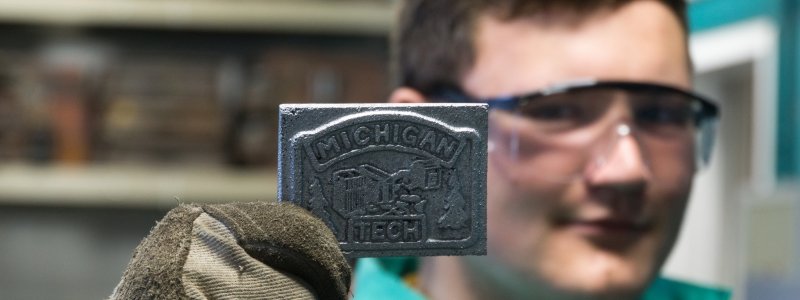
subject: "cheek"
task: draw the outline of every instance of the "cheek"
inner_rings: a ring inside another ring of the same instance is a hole
[[[688,203],[690,193],[692,186],[691,173],[687,179],[676,179],[669,185],[661,185],[654,189],[655,195],[650,198],[659,199],[658,207],[655,207],[656,213],[661,215],[659,216],[669,239],[674,239],[679,231]]]
[[[570,182],[561,182],[549,179],[547,171],[542,170],[539,160],[529,159],[525,157],[518,157],[514,158],[499,151],[497,151],[488,155],[488,179],[487,186],[488,206],[502,211],[510,217],[529,219],[536,216],[541,215],[560,206],[560,201],[571,186]]]
[[[695,153],[695,143],[692,136],[687,135],[677,142],[673,141],[664,141],[654,138],[644,137],[641,144],[648,156],[647,158],[656,184],[664,186],[668,189],[678,190],[682,187],[690,186],[695,173],[697,169]]]
[[[488,166],[487,199],[487,229],[489,236],[489,250],[493,255],[506,256],[516,256],[509,252],[518,251],[531,251],[548,226],[547,216],[553,209],[557,202],[557,197],[550,195],[533,179],[522,177],[519,168],[524,168],[502,156],[490,154]]]
[[[654,179],[648,188],[646,198],[650,200],[652,204],[648,207],[656,218],[659,230],[657,236],[659,248],[658,253],[664,260],[678,237],[692,187],[695,168],[693,152],[686,151],[681,160],[657,160],[653,162]]]
[[[682,227],[683,219],[688,202],[689,192],[692,186],[691,180],[685,183],[668,187],[662,185],[652,190],[653,195],[649,195],[648,199],[654,199],[654,203],[649,207],[652,211],[656,220],[656,226],[654,231],[644,239],[640,245],[639,250],[634,255],[636,261],[654,263],[653,268],[657,269],[661,267],[667,259],[677,240]]]
[[[683,143],[667,143],[651,140],[646,141],[648,146],[647,153],[650,153],[649,161],[652,177],[649,183],[646,198],[653,202],[655,213],[660,214],[665,223],[680,223],[692,186],[694,176],[697,170],[693,141],[691,137],[686,137]]]
[[[508,158],[504,155],[494,154],[489,154],[487,186],[487,202],[488,212],[490,220],[501,220],[507,222],[524,222],[529,221],[537,215],[543,205],[536,187],[534,183],[524,177],[526,172],[523,167],[513,160]]]
[[[487,228],[489,243],[489,249],[490,253],[498,254],[497,252],[507,249],[509,245],[519,241],[515,238],[517,231],[511,228],[526,228],[525,223],[533,218],[533,213],[536,209],[533,205],[521,197],[516,184],[511,182],[512,172],[504,162],[498,161],[496,155],[489,154],[487,178]]]

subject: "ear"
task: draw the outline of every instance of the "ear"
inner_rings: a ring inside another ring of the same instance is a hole
[[[426,102],[425,97],[421,93],[414,89],[406,87],[401,87],[394,90],[389,99],[388,103],[422,103]]]

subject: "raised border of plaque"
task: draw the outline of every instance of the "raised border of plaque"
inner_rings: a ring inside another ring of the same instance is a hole
[[[485,104],[282,104],[279,109],[278,200],[291,202],[309,210],[326,224],[338,239],[343,253],[348,257],[391,256],[480,255],[486,254],[486,174],[488,109]]]

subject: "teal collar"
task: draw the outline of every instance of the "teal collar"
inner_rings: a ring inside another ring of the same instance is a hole
[[[409,257],[393,257],[389,258],[367,258],[357,261],[353,294],[355,300],[370,299],[425,300],[424,296],[403,282],[403,276],[416,273],[418,266],[418,259]],[[651,285],[646,291],[642,298],[644,300],[726,300],[730,298],[730,292],[724,289],[702,286],[690,283],[659,277]]]

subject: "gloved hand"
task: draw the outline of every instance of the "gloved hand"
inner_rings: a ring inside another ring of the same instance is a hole
[[[254,202],[213,205],[180,205],[169,212],[152,230],[136,249],[120,283],[114,290],[111,299],[347,299],[351,270],[340,250],[333,234],[321,221],[303,209],[289,204]]]

